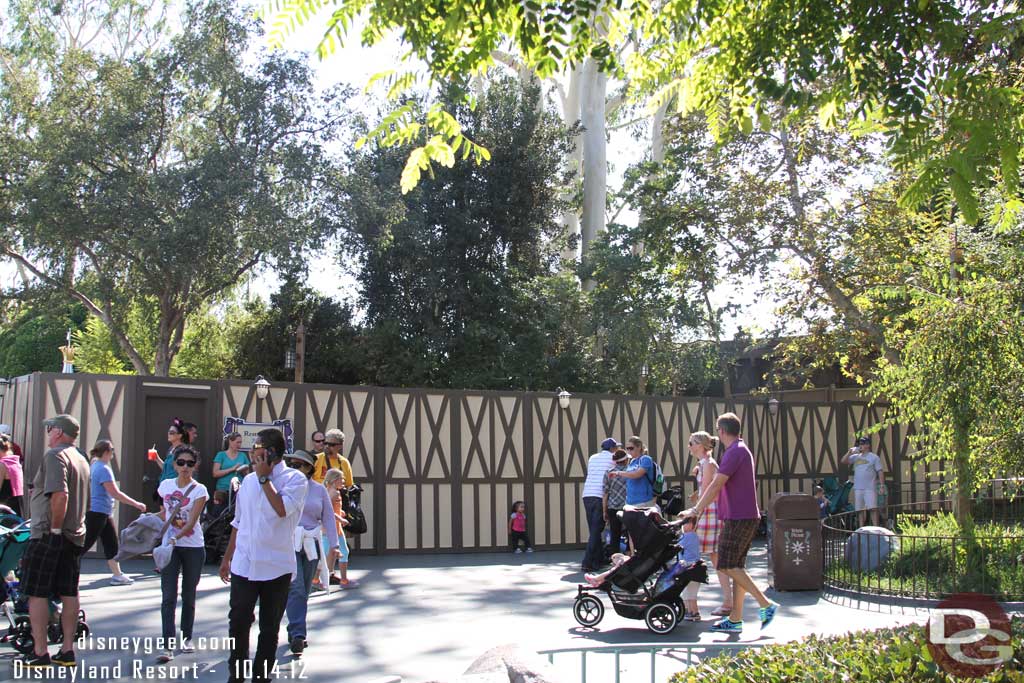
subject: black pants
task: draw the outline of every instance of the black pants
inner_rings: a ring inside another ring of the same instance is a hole
[[[103,546],[105,559],[110,560],[116,556],[118,551],[118,540],[116,527],[112,517],[101,512],[88,511],[85,518],[86,528],[86,535],[83,550],[83,554],[91,549],[98,537]]]
[[[532,548],[532,545],[526,531],[509,531],[509,541],[511,549],[513,550],[518,549],[520,541],[522,541],[524,548]]]
[[[622,519],[617,515],[621,510],[608,508],[608,524],[610,532],[611,542],[606,549],[606,557],[610,559],[612,554],[621,552],[621,548],[620,543],[622,535],[623,527]]]
[[[251,669],[253,682],[257,683],[270,680],[276,661],[276,651],[278,644],[278,632],[287,602],[291,578],[291,573],[266,581],[253,581],[235,574],[231,575],[229,606],[229,635],[234,641],[229,660],[229,682],[244,681],[249,670],[246,664],[249,658],[249,638],[251,626],[255,620],[255,607],[259,602],[259,633],[257,646]]]

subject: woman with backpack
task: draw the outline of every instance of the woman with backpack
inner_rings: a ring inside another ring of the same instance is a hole
[[[656,475],[656,467],[651,456],[647,454],[643,442],[639,437],[634,435],[627,439],[625,450],[633,459],[625,470],[612,470],[607,473],[610,478],[620,477],[626,479],[626,505],[650,507],[656,504],[656,494],[654,488],[654,483]]]

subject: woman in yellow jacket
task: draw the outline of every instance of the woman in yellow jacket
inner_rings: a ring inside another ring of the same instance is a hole
[[[344,446],[345,434],[339,429],[330,429],[325,433],[324,452],[317,454],[313,478],[316,482],[323,483],[328,470],[333,468],[341,471],[344,478],[344,487],[349,488],[354,485],[354,480],[351,465],[348,459],[341,455]]]

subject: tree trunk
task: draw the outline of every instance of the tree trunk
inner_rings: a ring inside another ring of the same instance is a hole
[[[567,204],[562,216],[562,222],[572,246],[565,249],[562,254],[563,267],[573,268],[581,257],[580,247],[581,237],[579,212],[574,201],[577,187],[581,178],[583,149],[583,136],[581,130],[573,137],[573,144],[566,161],[566,167],[569,173],[569,185],[562,198]],[[564,125],[569,129],[581,121],[580,91],[582,76],[581,66],[575,66],[569,74],[569,82],[562,99],[562,113]]]
[[[586,261],[590,247],[597,235],[605,229],[607,193],[607,167],[606,108],[607,76],[601,73],[595,60],[589,58],[584,62],[582,86],[581,120],[583,127],[583,197],[581,238],[581,260]],[[586,291],[592,290],[596,283],[590,280],[582,284]]]
[[[872,321],[857,307],[852,298],[844,292],[823,262],[821,257],[802,247],[797,250],[797,255],[809,266],[812,279],[824,292],[832,305],[844,318],[852,326],[867,333],[878,347],[890,364],[899,365],[901,361],[899,356],[886,342],[883,329]],[[816,236],[809,234],[803,197],[801,192],[795,152],[792,147],[787,127],[783,123],[780,127],[780,143],[783,152],[789,193],[789,201],[799,232],[795,241],[802,245],[809,240],[814,240]]]

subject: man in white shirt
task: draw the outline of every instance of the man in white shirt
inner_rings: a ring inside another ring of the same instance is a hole
[[[279,627],[286,606],[290,583],[296,571],[296,557],[293,544],[294,535],[303,507],[308,485],[306,475],[284,465],[285,443],[282,433],[275,428],[259,431],[250,456],[254,469],[243,481],[237,495],[232,533],[220,567],[220,578],[231,585],[229,604],[229,632],[233,645],[229,660],[229,682],[245,681],[251,673],[253,683],[260,683],[274,678]],[[257,602],[260,606],[258,642],[254,659],[249,663],[249,637]]]
[[[601,451],[591,456],[588,461],[587,473],[582,492],[582,498],[585,510],[589,533],[588,544],[581,565],[582,572],[592,572],[598,570],[605,564],[602,540],[602,534],[605,526],[603,505],[604,489],[604,474],[613,467],[613,451],[620,445],[614,438],[608,437],[601,444]]]
[[[869,511],[873,526],[879,526],[878,491],[883,485],[883,469],[880,458],[871,451],[871,442],[869,437],[864,436],[857,439],[854,446],[842,460],[851,465],[854,473],[854,495],[855,509],[860,512],[860,522],[862,526],[866,524]]]

